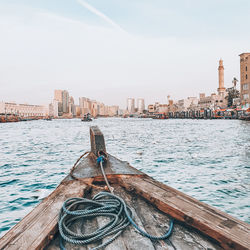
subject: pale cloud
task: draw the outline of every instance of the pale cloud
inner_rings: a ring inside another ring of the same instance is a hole
[[[125,107],[126,97],[144,97],[147,103],[158,101],[165,102],[168,94],[175,98],[181,98],[196,95],[200,92],[212,93],[217,87],[217,63],[221,56],[225,62],[225,82],[229,85],[233,76],[239,77],[239,63],[238,54],[247,49],[248,43],[237,38],[230,41],[221,39],[220,40],[210,39],[203,40],[179,39],[175,37],[161,38],[148,38],[140,36],[132,36],[111,27],[94,26],[84,22],[42,10],[25,8],[20,12],[16,11],[15,15],[0,15],[0,100],[36,103],[47,103],[53,98],[53,90],[58,88],[68,89],[77,101],[79,96],[86,96],[103,102],[107,104],[117,104]]]
[[[98,10],[94,7],[86,2],[82,0],[77,0],[78,3],[82,6],[87,9],[91,12],[97,16],[101,18],[106,22],[112,26],[116,29],[120,30],[118,31],[126,32],[125,30],[120,27],[120,25],[119,25],[110,18],[100,11]]]

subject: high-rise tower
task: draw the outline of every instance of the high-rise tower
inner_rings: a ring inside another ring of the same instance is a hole
[[[135,111],[135,99],[133,98],[127,98],[127,111],[131,114],[133,114]]]
[[[218,73],[219,79],[219,86],[218,90],[217,88],[218,92],[219,95],[223,95],[224,97],[225,92],[226,88],[225,90],[224,83],[224,70],[223,61],[221,58],[219,61]]]

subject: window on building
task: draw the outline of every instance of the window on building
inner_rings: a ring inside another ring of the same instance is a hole
[[[248,90],[248,83],[244,84],[243,85],[243,90]]]
[[[249,94],[244,94],[243,97],[244,101],[245,100],[249,99]]]
[[[247,65],[246,67],[246,72],[247,70]]]
[[[246,79],[248,79],[248,75],[246,73]]]

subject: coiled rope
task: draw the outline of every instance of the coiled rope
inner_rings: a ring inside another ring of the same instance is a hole
[[[60,236],[60,248],[64,250],[65,249],[63,240],[73,244],[84,245],[96,242],[105,238],[108,236],[113,235],[112,237],[93,249],[94,250],[103,248],[109,244],[121,234],[128,225],[132,224],[140,234],[152,240],[163,240],[168,238],[171,234],[173,230],[174,221],[171,219],[168,231],[163,236],[152,236],[143,230],[134,222],[131,209],[126,204],[124,200],[113,193],[113,189],[109,183],[104,170],[103,165],[105,159],[102,155],[97,158],[97,163],[99,163],[102,171],[103,176],[110,192],[101,192],[95,195],[92,200],[84,198],[71,198],[65,201],[60,212],[58,225]],[[99,216],[110,217],[111,219],[108,223],[94,231],[89,233],[78,233],[73,231],[72,225],[78,221],[97,217]]]

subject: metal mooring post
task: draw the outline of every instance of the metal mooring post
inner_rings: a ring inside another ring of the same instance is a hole
[[[106,150],[104,137],[102,133],[98,127],[99,126],[91,126],[90,129],[90,134],[91,148],[91,152],[94,153],[98,158],[98,152],[102,152],[106,153]]]

